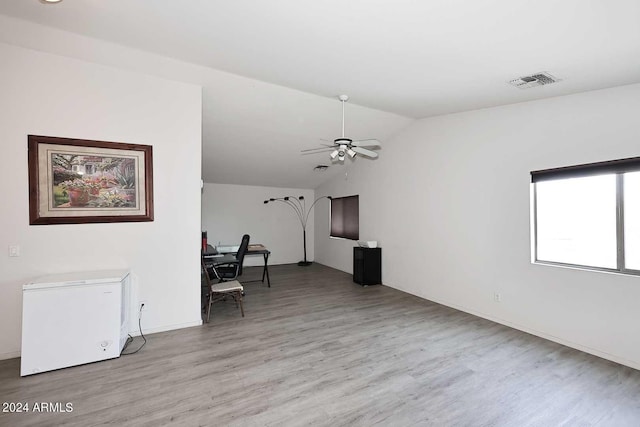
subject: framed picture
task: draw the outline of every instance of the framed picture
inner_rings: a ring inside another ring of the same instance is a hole
[[[31,225],[153,221],[153,197],[152,146],[144,145],[40,136],[28,135],[29,194],[29,213]]]

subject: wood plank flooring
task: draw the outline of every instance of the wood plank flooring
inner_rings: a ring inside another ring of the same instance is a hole
[[[232,302],[215,303],[210,325],[150,335],[146,347],[137,355],[20,378],[18,358],[0,362],[0,402],[72,402],[72,413],[0,413],[0,426],[261,426],[615,426],[640,426],[640,372],[383,286],[362,287],[352,282],[350,275],[316,264],[306,268],[291,265],[270,267],[272,287],[256,283],[246,284],[245,319]],[[259,268],[245,270],[245,281],[259,274]]]

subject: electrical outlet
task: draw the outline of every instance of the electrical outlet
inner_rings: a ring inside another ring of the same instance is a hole
[[[502,300],[501,294],[497,292],[496,291],[493,295],[493,298],[495,302],[501,302]]]
[[[16,245],[10,245],[9,248],[9,257],[19,257],[20,255],[20,246]]]

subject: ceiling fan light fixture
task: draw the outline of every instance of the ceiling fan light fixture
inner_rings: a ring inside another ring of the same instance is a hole
[[[359,154],[365,157],[376,159],[379,155],[374,151],[362,147],[378,148],[382,144],[376,139],[367,139],[355,140],[345,137],[345,104],[349,98],[347,95],[339,95],[339,99],[342,105],[342,131],[341,136],[333,140],[333,145],[323,144],[318,148],[301,150],[302,154],[313,153],[317,153],[331,150],[330,157],[332,161],[337,161],[344,162],[345,157],[355,158]],[[327,140],[322,140],[327,142]]]

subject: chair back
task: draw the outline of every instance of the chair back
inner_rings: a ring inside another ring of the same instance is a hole
[[[205,263],[204,258],[204,252],[201,256],[201,265],[206,281],[209,291],[212,284],[212,280],[210,276],[209,271]]]
[[[242,240],[237,253],[236,258],[238,260],[239,266],[238,272],[238,276],[242,275],[243,260],[246,253],[247,252],[250,239],[250,235],[246,234],[242,237]]]

